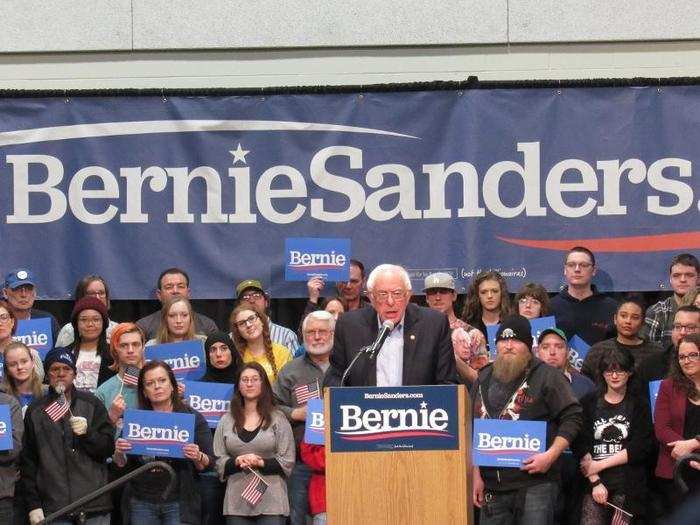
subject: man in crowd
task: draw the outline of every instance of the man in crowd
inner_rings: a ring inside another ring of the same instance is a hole
[[[564,271],[567,286],[551,300],[551,314],[555,316],[557,325],[569,336],[577,335],[590,345],[594,344],[607,338],[612,332],[613,318],[617,305],[614,300],[599,293],[591,281],[597,270],[594,254],[588,249],[580,246],[571,249],[565,258]]]
[[[624,299],[618,306],[614,318],[614,323],[617,333],[616,337],[599,342],[593,345],[586,356],[582,368],[582,373],[594,380],[597,373],[599,360],[609,348],[627,348],[635,359],[635,368],[638,370],[644,360],[652,355],[661,353],[662,349],[659,344],[645,340],[639,335],[644,323],[644,306],[640,299],[632,296]]]
[[[531,354],[532,338],[529,320],[519,315],[512,315],[503,320],[496,335],[497,358],[494,363],[482,369],[472,391],[474,418],[547,421],[546,452],[534,454],[524,461],[522,468],[473,467],[473,502],[480,510],[480,524],[532,523],[553,524],[560,475],[558,459],[580,431],[582,423],[582,410],[567,380],[560,371],[544,364]]]
[[[30,524],[36,524],[52,513],[86,495],[107,483],[107,460],[114,452],[114,427],[110,424],[106,410],[103,405],[94,395],[74,388],[73,383],[76,373],[76,366],[72,355],[64,349],[58,348],[49,352],[44,361],[50,387],[48,395],[30,405],[25,416],[25,430],[21,460],[21,485],[29,513]],[[88,525],[108,525],[110,521],[111,499],[109,494],[104,494],[81,507]]]
[[[52,342],[55,344],[60,328],[59,324],[53,315],[45,311],[33,308],[37,295],[36,282],[33,274],[29,269],[21,268],[9,272],[5,277],[3,293],[17,321],[44,318],[48,318],[51,320]]]
[[[466,329],[469,325],[457,317],[454,311],[454,306],[457,299],[457,294],[455,290],[455,280],[450,274],[442,272],[437,272],[427,276],[424,281],[424,290],[426,301],[429,307],[442,313],[447,316],[451,329],[462,328]]]
[[[335,320],[329,312],[320,310],[311,313],[303,320],[302,327],[305,353],[296,358],[280,370],[277,381],[273,385],[273,390],[280,409],[288,416],[294,434],[297,453],[297,460],[289,480],[290,518],[292,525],[304,525],[308,512],[308,487],[312,472],[310,468],[302,462],[299,453],[304,433],[308,399],[320,397],[324,374],[329,366],[329,358],[333,343]]]
[[[257,312],[266,314],[269,306],[269,298],[263,288],[261,281],[254,279],[248,279],[239,283],[236,288],[236,292],[238,304],[244,303],[248,305]],[[269,320],[270,339],[274,342],[280,344],[289,349],[293,356],[299,356],[301,349],[296,334],[291,330]]]
[[[672,259],[669,269],[669,280],[673,293],[670,297],[654,304],[647,309],[646,315],[640,337],[660,344],[662,348],[668,347],[671,342],[671,335],[674,316],[682,298],[689,291],[699,285],[700,263],[694,255],[687,253],[681,253]]]
[[[676,311],[672,325],[671,338],[671,343],[661,352],[654,354],[643,360],[639,367],[639,376],[642,381],[651,381],[662,380],[668,375],[670,359],[680,340],[685,335],[697,333],[700,329],[700,308],[693,305],[679,307]]]
[[[367,355],[359,357],[346,381],[346,386],[386,386],[443,384],[456,382],[455,360],[451,343],[449,323],[446,316],[432,309],[410,304],[411,288],[410,277],[404,268],[395,265],[383,264],[375,268],[368,277],[367,286],[372,307],[359,309],[345,314],[339,319],[336,326],[333,350],[331,354],[331,367],[325,379],[329,386],[339,385],[344,372],[361,349],[373,343],[384,321],[390,321],[395,325],[372,361]]]
[[[157,285],[156,296],[162,305],[168,300],[174,297],[184,297],[190,300],[190,283],[188,274],[184,270],[177,268],[170,268],[163,271],[158,278]],[[161,311],[159,310],[137,321],[137,324],[145,334],[146,340],[152,339],[156,337],[160,325]],[[195,326],[195,331],[197,334],[208,335],[219,330],[215,322],[207,316],[195,312],[194,318]]]
[[[344,300],[347,305],[349,311],[370,305],[369,301],[361,294],[365,284],[365,272],[363,263],[355,259],[350,259],[349,278],[348,282],[338,282],[337,285],[338,296]],[[307,283],[308,295],[308,299],[302,319],[310,312],[321,309],[321,293],[325,286],[325,280],[320,277],[312,277]]]

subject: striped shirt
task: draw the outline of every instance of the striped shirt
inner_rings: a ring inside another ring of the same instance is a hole
[[[272,342],[275,342],[289,349],[294,357],[298,357],[302,353],[303,349],[300,347],[297,336],[292,330],[277,324],[270,321],[269,324],[270,337]]]

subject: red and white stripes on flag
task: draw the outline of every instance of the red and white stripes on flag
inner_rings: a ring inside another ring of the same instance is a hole
[[[129,365],[124,371],[122,380],[123,384],[131,386],[137,386],[138,382],[138,378],[140,373],[140,369],[138,367]]]
[[[268,487],[268,483],[259,475],[251,469],[250,481],[246,485],[241,494],[243,500],[247,502],[250,505],[254,507],[259,503]]]
[[[316,398],[320,398],[320,388],[318,380],[311,382],[311,383],[300,385],[295,386],[293,391],[296,398],[298,404],[304,404],[310,399]]]
[[[48,405],[46,406],[44,410],[52,421],[56,422],[65,416],[65,415],[69,410],[69,406],[66,398],[64,394],[61,394],[58,398]]]

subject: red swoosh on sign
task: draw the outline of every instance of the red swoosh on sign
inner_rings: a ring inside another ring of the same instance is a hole
[[[496,236],[500,240],[512,244],[534,248],[561,251],[567,251],[575,246],[585,246],[594,252],[653,252],[696,249],[700,249],[700,231],[691,232],[638,236],[607,238],[550,240],[524,239]]]

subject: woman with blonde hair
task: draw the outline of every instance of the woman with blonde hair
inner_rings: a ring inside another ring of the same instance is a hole
[[[33,357],[31,349],[21,342],[12,342],[4,349],[4,374],[0,388],[17,399],[22,407],[22,416],[26,412],[26,408],[32,401],[41,397],[45,394],[46,388],[42,383],[42,379],[34,366]]]
[[[229,319],[231,332],[235,343],[244,363],[257,362],[263,367],[271,383],[276,380],[279,372],[283,366],[293,359],[291,353],[287,347],[271,341],[267,316],[261,312],[257,312],[251,307],[245,304],[239,304],[232,312]]]
[[[161,310],[161,321],[155,338],[147,341],[146,346],[157,344],[169,343],[187,341],[198,339],[204,340],[207,337],[195,333],[195,323],[194,312],[190,302],[186,297],[177,296],[169,299],[165,302]]]

